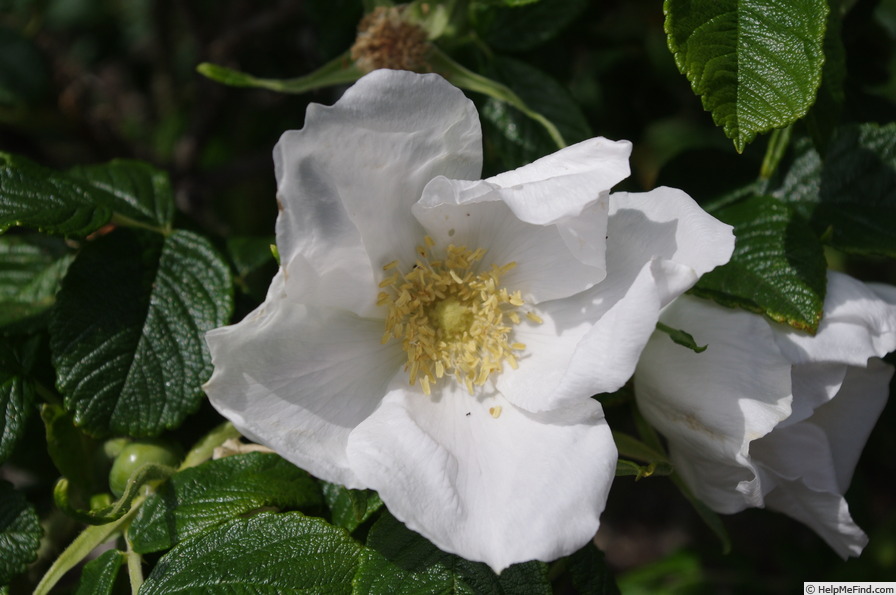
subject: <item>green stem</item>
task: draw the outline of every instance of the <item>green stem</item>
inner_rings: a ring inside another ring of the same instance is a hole
[[[172,231],[171,227],[164,228],[148,224],[117,213],[114,213],[110,221],[113,225],[124,227],[137,228],[151,231],[166,236],[170,235]]]
[[[437,48],[433,47],[429,57],[429,62],[433,69],[457,87],[470,91],[482,93],[490,97],[506,102],[543,126],[559,149],[565,148],[567,144],[554,124],[542,115],[528,107],[523,100],[512,91],[509,87],[478,74],[466,68],[453,60]]]
[[[214,429],[198,441],[186,456],[178,469],[181,470],[199,465],[212,457],[214,449],[222,444],[227,440],[233,438],[239,438],[241,435],[230,422],[225,422]]]
[[[37,394],[46,402],[55,405],[62,406],[62,400],[59,395],[40,382],[35,380],[33,383],[34,388]]]
[[[126,556],[128,572],[131,588],[132,595],[138,595],[140,589],[144,581],[142,566],[142,556],[133,550],[130,539],[125,538],[127,551]]]
[[[352,83],[362,76],[362,72],[356,68],[348,51],[308,75],[291,79],[268,79],[258,78],[251,75],[211,63],[202,63],[196,68],[199,73],[215,81],[232,86],[262,88],[278,92],[297,94],[332,85]]]
[[[759,175],[759,179],[764,182],[768,182],[772,177],[777,169],[789,145],[792,132],[792,126],[786,126],[788,127],[776,129],[771,134]]]
[[[140,496],[134,503],[130,511],[119,519],[107,524],[87,527],[60,555],[44,575],[34,591],[34,595],[47,595],[51,590],[66,573],[82,561],[98,546],[105,542],[114,534],[125,529],[136,512],[145,496]]]

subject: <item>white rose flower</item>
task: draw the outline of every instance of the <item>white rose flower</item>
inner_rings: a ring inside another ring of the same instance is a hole
[[[309,106],[304,129],[284,133],[274,152],[279,204],[277,240],[282,265],[263,304],[241,322],[206,335],[216,370],[205,388],[214,406],[244,434],[321,478],[353,488],[375,488],[396,517],[446,551],[489,564],[496,571],[530,559],[550,560],[575,551],[593,537],[615,472],[616,450],[599,404],[590,395],[617,389],[628,379],[664,305],[691,286],[701,274],[728,260],[734,244],[730,228],[706,214],[685,193],[665,187],[646,194],[608,194],[609,188],[628,175],[629,143],[596,138],[567,148],[520,169],[481,181],[481,134],[477,111],[461,92],[437,76],[380,70],[361,78],[333,107]]]
[[[861,451],[887,399],[893,368],[878,359],[896,348],[896,287],[862,283],[841,273],[829,272],[823,318],[815,337],[772,322],[759,315],[723,307],[689,296],[680,297],[661,314],[662,323],[691,332],[698,344],[709,346],[702,354],[674,344],[667,336],[656,333],[645,349],[635,375],[637,402],[645,418],[667,438],[673,465],[693,492],[716,512],[733,513],[749,507],[767,507],[784,513],[813,528],[841,557],[859,556],[868,539],[853,521],[843,495],[850,482]]]

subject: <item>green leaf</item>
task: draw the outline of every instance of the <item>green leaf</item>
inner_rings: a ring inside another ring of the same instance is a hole
[[[831,138],[838,126],[845,97],[844,89],[846,76],[846,58],[842,35],[841,0],[828,0],[830,10],[829,11],[824,42],[824,50],[825,60],[822,73],[822,80],[815,103],[805,118],[805,122],[810,132],[815,146],[821,153],[825,153]]]
[[[29,376],[30,371],[34,364],[40,339],[36,337],[28,340],[0,342],[0,463],[4,462],[12,453],[16,445],[24,434],[27,421],[32,412],[35,399],[35,387]]]
[[[41,417],[44,422],[48,452],[60,474],[67,478],[78,490],[79,504],[85,502],[88,497],[103,488],[102,479],[97,473],[97,466],[91,464],[97,447],[96,441],[83,433],[74,424],[74,416],[64,410],[62,406],[53,404],[44,404],[41,408]]]
[[[488,66],[485,74],[507,85],[529,108],[553,123],[567,145],[592,137],[591,130],[579,107],[565,88],[547,74],[523,62],[509,58],[496,57]],[[490,137],[495,143],[494,150],[505,168],[512,169],[531,162],[545,155],[557,151],[557,147],[543,126],[508,103],[490,97],[483,106],[480,112],[485,123],[498,132]]]
[[[650,463],[662,462],[667,463],[669,458],[661,451],[657,450],[628,434],[620,432],[614,431],[612,435],[620,455]]]
[[[555,37],[587,8],[589,0],[542,0],[536,3],[528,0],[505,0],[501,3],[507,6],[498,6],[479,3],[472,6],[472,14],[478,34],[491,48],[501,51],[523,51],[531,49],[546,42]]]
[[[331,522],[352,532],[383,506],[382,501],[376,492],[369,490],[351,490],[339,485],[326,482],[322,482],[322,489],[325,501],[331,513]]]
[[[821,318],[826,288],[826,263],[822,246],[804,219],[795,213],[786,205],[771,197],[757,196],[712,213],[723,222],[733,225],[736,238],[735,249],[730,262],[703,276],[693,290],[698,295],[712,299],[724,305],[742,308],[769,316],[774,320],[788,324],[798,329],[814,333]]]
[[[32,235],[12,235],[0,237],[0,327],[7,327],[14,324],[16,328],[35,325],[55,302],[55,293],[73,258],[63,241],[59,239],[34,234]]]
[[[590,541],[587,545],[566,559],[567,566],[573,585],[578,593],[582,595],[618,595],[619,591],[611,573],[607,567],[604,554]]]
[[[697,353],[701,353],[706,350],[707,346],[698,346],[692,335],[680,329],[676,329],[662,323],[658,322],[656,326],[657,330],[667,334],[671,338],[674,343],[688,348]]]
[[[615,476],[634,476],[636,481],[647,477],[656,476],[666,476],[673,473],[673,467],[667,462],[662,462],[650,463],[646,465],[640,465],[632,461],[622,459],[618,459],[616,465]]]
[[[83,237],[97,230],[110,220],[112,211],[108,195],[81,181],[37,164],[25,158],[7,153],[0,153],[0,233],[15,225],[34,228],[45,233]]]
[[[203,337],[205,332],[226,323],[232,308],[231,278],[227,266],[207,241],[191,232],[177,231],[168,236],[121,229],[88,244],[71,267],[60,290],[50,323],[51,346],[59,390],[64,393],[66,409],[74,412],[76,423],[95,435],[113,433],[148,437],[178,426],[198,405],[202,396],[201,385],[211,374],[211,363]]]
[[[307,473],[276,455],[264,453],[249,453],[217,459],[177,473],[156,493],[147,498],[128,531],[135,552],[146,553],[168,549],[180,542],[205,532],[226,521],[268,507],[287,509],[321,506],[322,502],[319,486]]]
[[[109,550],[85,565],[82,572],[76,595],[111,595],[118,579],[120,569],[124,562],[126,554],[118,550]]]
[[[117,215],[121,215],[139,222],[170,230],[174,209],[174,199],[167,173],[142,162],[133,160],[114,160],[103,164],[76,167],[68,171],[69,176],[81,180],[100,191],[111,195],[110,203]]]
[[[161,558],[141,588],[141,595],[170,594],[174,593],[204,595],[244,593],[310,594],[353,593],[352,580],[357,570],[361,547],[344,530],[333,527],[320,519],[310,518],[296,512],[278,514],[262,513],[248,519],[234,519],[190,540],[183,541]]]
[[[814,102],[821,79],[825,57],[823,48],[828,8],[825,0],[666,0],[664,5],[667,40],[679,70],[687,76],[695,93],[701,96],[704,107],[740,151],[760,133],[786,126],[803,117]]]
[[[37,514],[21,493],[15,490],[8,482],[0,480],[0,585],[6,585],[17,575],[23,572],[29,563],[36,559],[42,532]]]
[[[874,254],[896,257],[896,172],[896,122],[885,125],[869,124],[855,125],[839,129],[832,138],[823,161],[816,150],[804,141],[798,149],[799,154],[786,175],[782,185],[771,194],[787,203],[810,222],[818,235],[830,236],[830,243],[840,250],[862,254]]]
[[[423,537],[407,528],[390,514],[384,513],[371,528],[355,583],[357,592],[405,594],[428,593],[499,594],[512,593],[516,595],[551,594],[551,588],[547,576],[547,566],[539,561],[512,565],[498,576],[483,563],[471,562],[454,555],[443,552]]]
[[[229,238],[226,243],[227,254],[233,264],[236,275],[234,281],[239,288],[244,292],[260,300],[264,300],[271,278],[276,272],[278,263],[272,251],[275,247],[275,240],[273,236],[266,237],[237,237]]]

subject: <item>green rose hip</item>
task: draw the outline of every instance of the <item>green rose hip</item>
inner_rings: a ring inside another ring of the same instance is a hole
[[[174,467],[178,465],[182,457],[180,448],[175,444],[165,440],[157,439],[140,439],[129,443],[123,447],[113,462],[109,475],[109,486],[115,497],[119,497],[124,493],[127,482],[134,472],[146,464],[151,463]]]

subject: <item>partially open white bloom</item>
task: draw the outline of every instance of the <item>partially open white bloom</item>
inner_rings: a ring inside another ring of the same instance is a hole
[[[642,195],[609,194],[609,188],[628,175],[629,143],[597,138],[574,145],[517,170],[481,181],[481,136],[477,110],[463,94],[438,76],[379,70],[361,79],[332,107],[310,106],[303,130],[285,132],[274,152],[280,209],[276,236],[282,265],[263,304],[240,323],[207,334],[215,369],[206,389],[213,405],[244,434],[321,478],[351,487],[376,489],[394,515],[446,551],[487,563],[498,572],[514,562],[552,559],[575,551],[593,537],[614,475],[616,448],[594,394],[618,389],[630,376],[664,306],[692,285],[701,274],[728,260],[734,245],[730,228],[707,215],[685,193],[665,187]]]
[[[691,332],[698,344],[709,346],[702,354],[674,344],[668,337],[657,332],[645,348],[634,378],[638,405],[646,419],[667,437],[673,465],[693,492],[716,512],[733,513],[749,507],[765,507],[785,513],[814,529],[841,557],[859,556],[868,539],[853,521],[843,495],[850,482],[861,451],[887,399],[893,368],[878,359],[896,348],[896,287],[863,283],[840,273],[829,272],[823,319],[815,337],[772,322],[759,315],[723,307],[687,295],[677,299],[660,317],[665,324]]]

